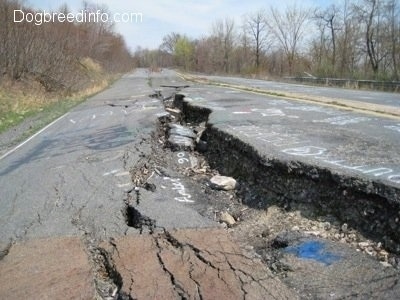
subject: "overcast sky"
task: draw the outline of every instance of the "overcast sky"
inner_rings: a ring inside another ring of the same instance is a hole
[[[121,23],[117,24],[116,30],[125,37],[128,46],[132,51],[138,46],[146,48],[157,48],[161,43],[163,37],[169,33],[173,32],[184,33],[193,38],[198,38],[209,33],[212,25],[216,20],[228,17],[233,18],[239,25],[244,14],[256,11],[262,8],[268,9],[271,6],[278,7],[276,6],[284,7],[295,2],[291,0],[216,0],[207,0],[201,1],[197,0],[138,0],[134,1],[120,0],[102,0],[98,1],[88,1],[100,5],[106,5],[112,14],[119,13],[141,13],[144,20],[140,23]],[[57,11],[60,6],[67,2],[69,7],[72,12],[78,12],[82,7],[82,0],[76,0],[65,1],[61,0],[27,0],[26,3],[35,8],[41,10],[48,10]],[[298,6],[307,7],[326,6],[339,1],[331,0],[305,0],[296,2]]]

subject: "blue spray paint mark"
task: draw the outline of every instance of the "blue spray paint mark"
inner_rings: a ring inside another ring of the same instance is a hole
[[[295,246],[287,247],[286,252],[293,254],[299,257],[299,258],[312,259],[325,264],[326,265],[330,265],[335,262],[341,259],[341,257],[330,252],[326,251],[326,245],[319,241],[307,241]]]

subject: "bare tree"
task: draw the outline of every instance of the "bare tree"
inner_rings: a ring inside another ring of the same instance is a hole
[[[196,70],[202,72],[211,73],[215,71],[213,63],[212,55],[214,44],[213,38],[208,36],[209,37],[204,37],[200,39],[196,42],[195,53],[196,51],[195,58],[195,62]]]
[[[260,66],[260,58],[264,50],[269,49],[271,41],[270,39],[268,25],[266,19],[266,14],[265,10],[260,10],[252,14],[247,15],[245,18],[244,24],[246,31],[251,37],[254,45],[255,57],[255,64],[257,71]]]
[[[386,57],[388,54],[387,50],[384,45],[385,39],[385,29],[382,22],[382,11],[381,2],[377,0],[365,0],[360,4],[354,5],[354,9],[358,14],[359,19],[365,27],[365,46],[369,61],[371,67],[375,77],[378,76],[379,71],[381,63]]]
[[[373,70],[375,74],[377,74],[380,62],[382,58],[378,56],[378,42],[375,38],[378,34],[379,28],[379,24],[375,29],[374,19],[377,12],[377,0],[372,0],[367,4],[370,4],[369,11],[364,11],[364,16],[366,20],[366,41],[367,51],[370,61]]]
[[[356,67],[357,58],[359,50],[357,46],[359,43],[360,27],[355,19],[353,10],[351,9],[351,5],[350,0],[344,0],[341,9],[341,22],[340,29],[337,36],[337,49],[338,55],[337,59],[338,63],[338,73],[341,77],[346,76],[353,77]]]
[[[238,35],[238,44],[236,48],[235,46],[235,57],[234,59],[236,72],[239,73],[247,73],[250,71],[251,65],[252,53],[251,41],[244,27],[242,33]]]
[[[136,56],[138,63],[147,62],[164,66],[178,64],[186,68],[204,72],[253,73],[263,68],[272,75],[292,74],[301,68],[314,71],[316,75],[364,78],[373,74],[388,78],[399,79],[398,66],[400,58],[400,43],[399,0],[341,0],[326,8],[306,9],[293,5],[281,10],[274,8],[267,10],[260,10],[244,15],[241,32],[237,34],[235,25],[232,19],[222,19],[214,23],[210,34],[194,40],[182,33],[173,32],[166,36],[157,51],[141,50]],[[118,41],[111,30],[109,36],[106,30],[101,30],[95,27],[80,28],[79,35],[87,41],[85,55],[99,57],[102,62],[107,55],[115,57],[113,47],[117,50]],[[313,34],[311,46],[305,51],[305,39],[308,34]],[[308,26],[311,16],[319,31],[310,30]],[[104,34],[98,34],[99,30]]]
[[[160,50],[164,51],[168,53],[173,54],[174,53],[176,44],[181,37],[182,37],[179,33],[173,32],[163,37],[162,43],[160,46]]]
[[[333,73],[335,73],[337,50],[336,52],[337,47],[336,40],[337,30],[340,30],[339,25],[337,25],[337,16],[340,12],[339,8],[335,5],[331,5],[331,6],[325,9],[326,10],[317,9],[314,14],[314,18],[317,19],[318,24],[321,30],[323,36],[326,28],[328,28],[330,35],[330,39],[332,51],[331,58],[331,62]]]
[[[220,20],[215,22],[213,26],[213,33],[212,35],[215,41],[216,53],[219,57],[218,58],[222,64],[222,69],[225,73],[229,73],[230,69],[230,60],[234,45],[234,19],[225,18],[224,20]]]
[[[392,63],[393,75],[393,79],[397,81],[399,80],[398,65],[399,54],[400,44],[400,8],[398,0],[390,0],[387,5],[389,25],[390,45]]]
[[[36,13],[35,11],[15,0],[0,0],[0,77],[8,77],[14,80],[18,80],[22,78],[38,81],[48,92],[70,91],[74,88],[80,88],[88,78],[88,64],[82,63],[91,59],[94,65],[94,61],[101,64],[104,70],[110,72],[127,71],[131,66],[131,56],[122,37],[114,32],[111,24],[101,22],[97,23],[80,24],[67,22],[59,22],[43,23],[40,27],[30,22],[13,22],[13,10],[22,9],[26,12]],[[59,9],[64,12],[68,12],[68,7],[64,6]]]
[[[304,35],[304,31],[305,25],[309,18],[310,14],[310,10],[300,8],[295,5],[291,6],[287,6],[284,12],[282,13],[272,6],[270,9],[270,16],[268,20],[268,26],[276,38],[285,53],[289,69],[289,74],[293,74],[293,67],[300,42]]]

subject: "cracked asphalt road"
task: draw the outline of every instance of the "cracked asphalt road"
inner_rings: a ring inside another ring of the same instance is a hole
[[[174,72],[166,70],[160,74],[149,74],[144,70],[137,70],[118,81],[109,89],[92,98],[44,129],[25,143],[0,158],[0,298],[106,299],[293,299],[317,296],[323,298],[336,286],[318,294],[318,288],[304,283],[305,273],[313,283],[313,270],[328,270],[323,266],[316,266],[292,256],[285,257],[292,266],[304,264],[284,281],[276,277],[251,246],[245,252],[215,220],[212,202],[231,201],[233,194],[204,194],[205,188],[175,171],[180,162],[198,158],[184,151],[168,152],[154,131],[159,127],[158,118],[165,115],[163,103],[150,95],[160,85],[182,85]],[[262,97],[225,89],[195,86],[187,89],[191,98],[185,99],[195,107],[205,107],[214,112],[208,121],[215,128],[255,146],[260,152],[289,162],[294,157],[303,163],[333,169],[340,175],[368,178],[391,187],[385,195],[396,203],[399,182],[397,144],[389,141],[399,133],[398,122],[326,108],[289,102],[280,98]],[[352,274],[349,265],[355,262],[361,275],[369,266],[373,273],[389,274],[377,261],[364,260],[363,253],[356,257],[350,248],[348,258],[331,267],[335,272]],[[354,139],[351,134],[364,130],[377,134],[376,124],[385,129],[386,154],[380,152],[378,147],[364,142],[365,133]],[[388,285],[395,286],[387,293],[378,291],[377,296],[397,294],[397,272],[390,269],[391,277],[379,286],[386,291]],[[166,159],[167,173],[151,174],[158,159]],[[328,140],[323,139],[334,127],[341,133]],[[162,91],[166,101],[174,90],[169,86]],[[370,156],[360,156],[358,151],[368,147]],[[323,280],[316,285],[323,284],[331,278],[328,271]],[[318,170],[311,170],[312,179],[317,180]],[[297,169],[300,165],[290,164],[289,173]],[[347,146],[350,140],[356,141],[356,147]],[[342,282],[338,280],[336,288],[341,289]],[[145,226],[151,228],[149,232],[142,232]],[[155,143],[161,152],[154,152]],[[151,188],[145,190],[145,181]],[[353,292],[345,290],[345,296]]]
[[[384,182],[386,186],[400,187],[400,159],[398,154],[400,127],[399,118],[377,116],[372,113],[361,113],[346,109],[329,107],[312,103],[304,103],[273,96],[260,95],[243,91],[211,86],[195,85],[185,90],[185,100],[194,107],[206,108],[211,111],[209,123],[213,128],[229,134],[253,146],[261,153],[265,153],[268,158],[277,158],[284,161],[293,160],[304,162],[329,168],[336,172],[369,179],[379,182]],[[398,99],[398,94],[389,94],[387,98]],[[354,91],[342,91],[343,96],[348,92],[350,98]],[[395,193],[391,198],[397,202],[399,195]]]
[[[338,100],[343,99],[349,101],[354,101],[398,107],[400,107],[400,96],[398,93],[358,90],[330,87],[313,86],[293,83],[284,83],[265,80],[249,79],[233,77],[215,76],[210,76],[202,75],[201,78],[205,78],[212,81],[231,84],[239,86],[244,86],[271,91],[275,91],[278,93],[286,92],[318,97],[325,97]]]
[[[90,233],[92,237],[104,239],[114,235],[121,235],[128,229],[122,213],[124,205],[122,200],[125,196],[125,192],[133,187],[128,169],[147,151],[146,143],[155,127],[156,114],[162,112],[163,108],[159,100],[147,97],[153,92],[147,83],[147,74],[142,70],[124,77],[107,90],[97,95],[64,116],[22,146],[0,160],[0,234],[0,243],[5,244],[12,241],[67,235],[79,235],[83,233]]]
[[[230,239],[223,229],[182,229],[164,232],[149,236],[144,235],[140,236],[121,237],[111,245],[104,245],[114,260],[116,267],[120,270],[124,282],[131,283],[123,287],[122,291],[133,299],[298,299],[297,295],[286,287],[258,260],[245,256],[237,246]]]
[[[152,140],[160,114],[165,113],[162,101],[148,96],[154,92],[146,70],[138,70],[132,74],[126,75],[109,89],[97,95],[54,122],[24,143],[2,156],[0,160],[0,246],[0,298],[103,299],[146,299],[150,297],[160,299],[211,299],[220,294],[220,299],[245,298],[263,299],[265,295],[273,295],[280,299],[291,299],[296,298],[261,262],[242,255],[238,247],[233,243],[224,230],[216,229],[217,223],[199,215],[194,209],[173,200],[176,196],[177,190],[165,191],[162,197],[173,202],[164,202],[164,208],[156,201],[143,202],[140,209],[154,213],[163,229],[152,234],[139,234],[139,230],[132,228],[126,218],[126,203],[135,187],[131,169],[152,153]],[[184,227],[201,227],[204,231],[172,231]]]

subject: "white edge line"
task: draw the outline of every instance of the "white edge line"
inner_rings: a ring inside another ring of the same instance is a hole
[[[117,187],[121,188],[125,187],[132,186],[132,183],[126,183],[124,184],[117,184]]]
[[[127,172],[122,172],[115,174],[116,177],[127,176],[131,175],[130,174],[130,172],[126,171]]]
[[[70,113],[67,113],[52,122],[33,135],[29,138],[17,146],[0,157],[0,161],[1,160],[8,156],[23,146],[30,141],[43,132],[50,127],[63,118],[65,117]]]
[[[104,173],[103,176],[106,176],[113,175],[119,172],[120,170],[121,169],[117,169],[113,170],[109,172]]]

